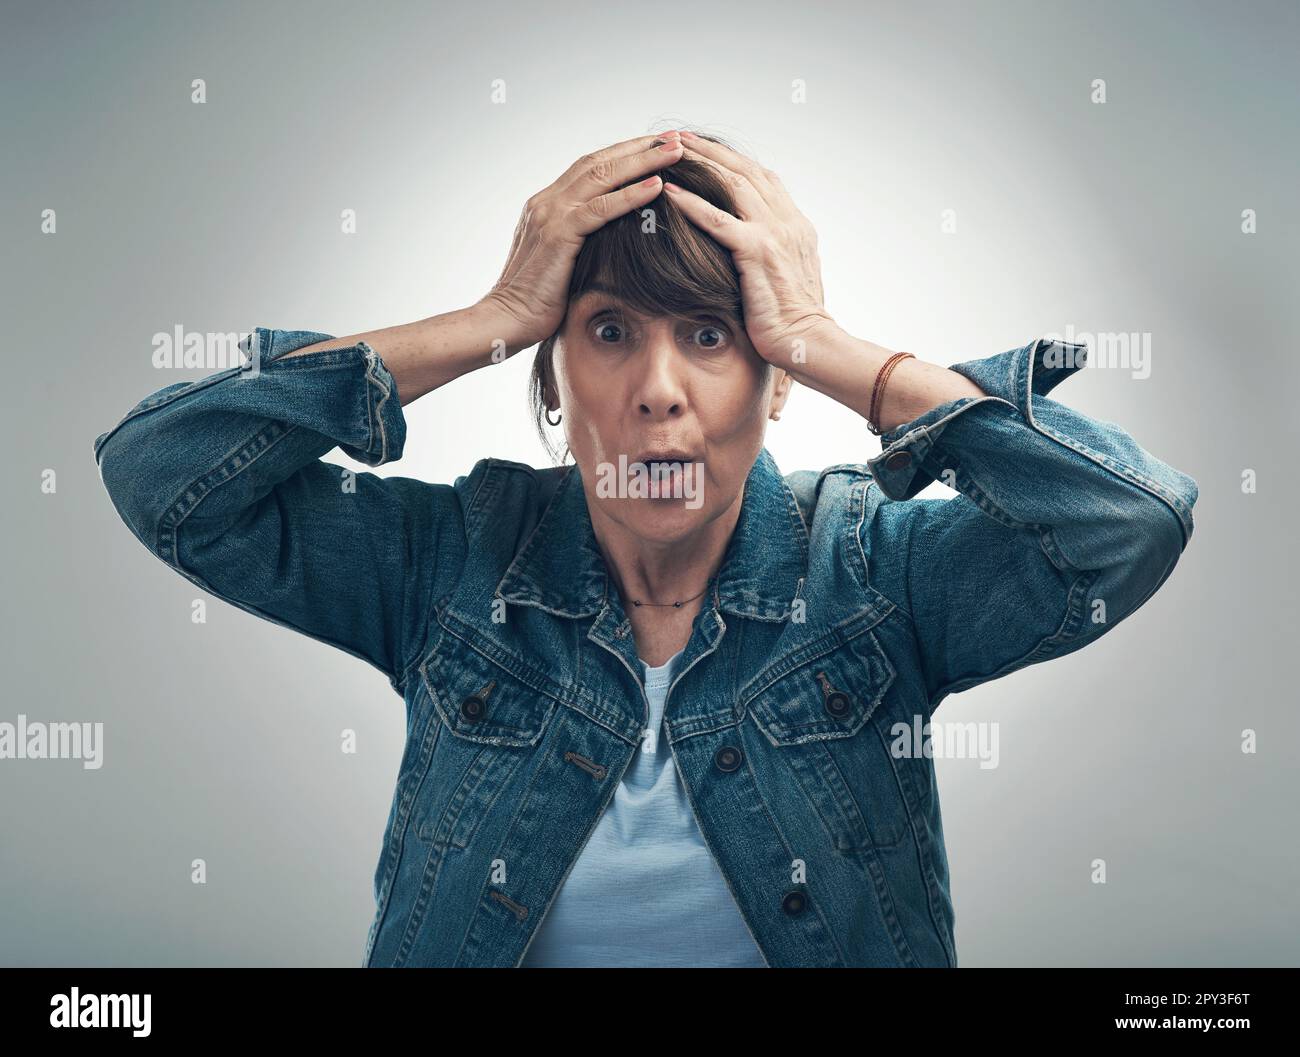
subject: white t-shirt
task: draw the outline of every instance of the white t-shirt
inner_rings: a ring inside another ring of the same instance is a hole
[[[754,941],[696,823],[666,739],[663,718],[665,696],[684,650],[659,667],[644,666],[650,725],[623,780],[543,920],[526,953],[523,967],[765,967],[766,963]]]

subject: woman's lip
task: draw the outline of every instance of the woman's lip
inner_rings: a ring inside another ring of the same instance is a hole
[[[653,460],[654,462],[671,464],[671,468],[661,475],[652,475],[648,481],[649,499],[667,499],[682,498],[683,480],[685,473],[690,472],[684,468],[686,464],[682,460]]]
[[[660,500],[685,499],[688,506],[698,507],[702,498],[704,461],[688,455],[665,452],[661,454],[644,453],[634,458],[620,452],[616,467],[605,463],[603,473],[614,470],[614,481],[605,481],[600,487],[617,489],[617,494],[622,497]]]
[[[636,458],[635,462],[643,464],[680,462],[681,463],[691,463],[701,461],[688,454],[666,453],[668,454],[644,454]]]

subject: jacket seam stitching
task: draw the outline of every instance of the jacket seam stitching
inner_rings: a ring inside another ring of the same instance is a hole
[[[863,581],[868,590],[878,595],[907,615],[908,619],[914,621],[910,608],[903,606],[879,590],[871,584],[870,567],[862,540],[862,531],[865,525],[865,518],[867,505],[866,498],[874,479],[868,478],[862,488],[859,496],[853,499],[854,506],[860,504],[852,532],[853,541],[861,564]]]
[[[426,631],[420,642],[412,652],[402,668],[398,682],[405,684],[427,658],[428,646],[435,630],[440,624],[437,614],[438,598],[435,598],[436,576],[431,578],[423,615],[426,621]],[[485,481],[491,470],[490,464],[485,470],[477,486],[468,508],[463,507],[453,485],[453,491],[461,517],[461,527],[464,535],[467,552],[469,547],[469,512],[482,489]]]
[[[406,837],[413,822],[420,790],[425,783],[442,729],[436,712],[431,709],[421,741],[421,751],[415,765],[420,775],[419,780],[400,803],[401,826],[399,837],[396,832],[389,838],[393,845],[384,858],[379,897],[380,901],[362,965],[368,966],[373,963],[374,952],[390,908],[399,865],[405,850]]]
[[[380,439],[380,451],[377,465],[385,463],[388,457],[388,444],[387,431],[383,419],[383,407],[391,395],[391,390],[375,372],[380,359],[371,346],[363,342],[358,344],[363,348],[366,360],[366,380],[384,394],[376,404],[373,393],[369,393],[367,401],[368,429],[367,452],[373,455],[374,441],[377,426]]]
[[[109,440],[127,423],[142,416],[165,407],[184,397],[213,386],[234,377],[242,368],[233,367],[190,382],[186,386],[147,406],[137,406],[125,415],[104,435],[96,453],[97,461],[102,462],[102,453]]]
[[[297,427],[292,425],[285,427],[279,435],[272,435],[283,423],[273,422],[269,425],[259,429],[240,444],[232,448],[212,467],[194,479],[180,490],[167,505],[166,512],[158,521],[159,537],[164,528],[176,533],[180,526],[215,489],[235,478]],[[230,464],[244,452],[265,439],[261,448],[247,457],[240,466],[233,468],[225,480],[202,487],[202,492],[187,505],[185,500],[189,494],[198,490],[214,475]],[[173,561],[168,563],[181,568],[178,549],[172,541]],[[159,556],[164,558],[159,541]]]
[[[1035,376],[1047,368],[1040,368],[1037,353],[1042,338],[1031,344],[1022,360],[1013,359],[1011,367],[1017,370],[1023,361],[1024,379],[1025,416],[1031,426],[1040,433],[1075,451],[1115,476],[1144,489],[1168,505],[1176,515],[1184,540],[1184,547],[1190,538],[1190,511],[1184,511],[1180,500],[1163,485],[1141,473],[1138,469],[1118,460],[1093,451],[1089,447],[1046,425],[1038,422],[1033,412],[1036,400],[1051,399],[1044,394],[1035,393],[1033,384]],[[1075,347],[1086,348],[1076,343]]]
[[[232,481],[286,437],[298,430],[298,425],[290,425],[277,435],[269,439],[266,444],[220,482],[208,488],[178,517],[174,517],[174,508],[182,501],[178,498],[173,506],[173,511],[160,521],[160,531],[165,526],[172,534],[171,546],[173,557],[169,564],[216,597],[226,601],[236,602],[239,608],[244,608],[279,626],[287,627],[316,640],[338,648],[369,663],[387,677],[391,686],[395,685],[395,673],[340,641],[312,633],[232,594],[227,595],[214,589],[195,571],[188,569],[181,562],[178,536],[183,524],[199,505],[218,488]],[[283,423],[273,422],[271,426],[259,431],[243,447],[253,443],[259,438]],[[225,462],[197,479],[190,488],[195,488],[208,476],[225,466]]]
[[[1001,678],[1029,665],[1042,653],[1047,660],[1051,655],[1053,646],[1060,644],[1069,644],[1076,638],[1083,619],[1082,605],[1075,598],[1086,598],[1087,592],[1100,574],[1094,570],[1080,571],[1072,582],[1067,596],[1065,613],[1057,630],[1039,640],[1031,649],[993,672],[985,675],[964,676],[940,685],[929,697],[931,715],[937,710],[938,704],[947,695]]]

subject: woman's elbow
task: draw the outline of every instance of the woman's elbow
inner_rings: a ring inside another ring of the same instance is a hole
[[[102,434],[95,440],[95,455],[101,480],[118,515],[137,538],[155,554],[159,553],[159,529],[163,517],[162,500],[150,472],[147,446],[131,427],[134,423],[128,423],[108,434]]]
[[[1182,479],[1177,490],[1166,498],[1147,495],[1126,512],[1120,532],[1115,535],[1114,561],[1104,570],[1092,596],[1095,610],[1099,599],[1111,607],[1111,620],[1122,618],[1143,605],[1167,580],[1180,558],[1191,536],[1193,527],[1191,512],[1197,497],[1197,484],[1191,477],[1179,474]],[[1105,620],[1105,609],[1101,608],[1100,619]],[[1093,620],[1100,615],[1094,611]]]

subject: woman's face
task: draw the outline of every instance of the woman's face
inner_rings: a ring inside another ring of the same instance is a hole
[[[745,480],[762,447],[769,415],[783,406],[791,383],[785,372],[775,368],[765,383],[765,365],[737,321],[705,311],[691,318],[644,317],[612,295],[595,290],[573,300],[555,344],[553,358],[555,384],[570,449],[581,472],[594,522],[607,518],[644,541],[667,543],[683,538],[729,510],[739,500]],[[649,468],[641,461],[646,454],[684,456],[680,469]]]

